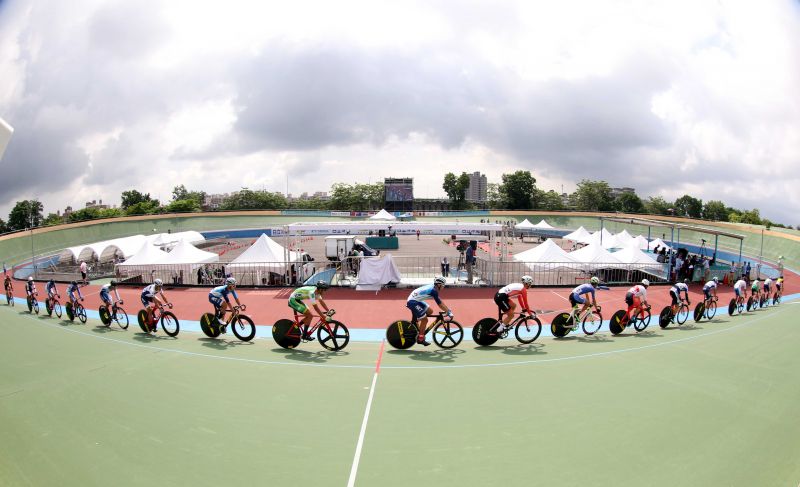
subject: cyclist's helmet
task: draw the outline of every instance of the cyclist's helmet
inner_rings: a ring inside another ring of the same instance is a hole
[[[714,278],[713,276],[713,280],[715,283],[719,283],[719,278],[715,276]]]
[[[31,276],[29,276],[28,281],[33,281],[33,277]]]
[[[154,283],[154,285],[159,287],[163,286],[163,281],[160,279],[155,279],[153,283]]]
[[[690,282],[688,278],[685,278],[683,281],[684,284],[689,284],[689,282]]]
[[[109,286],[113,288],[114,286],[115,288],[117,284],[116,281],[113,280],[109,282]]]
[[[232,277],[228,277],[225,281],[225,284],[228,285],[236,285],[236,279]]]
[[[434,280],[434,284],[437,285],[435,284],[445,285],[446,281],[446,279],[442,276],[437,276]]]
[[[595,276],[590,279],[590,283],[593,285],[598,285],[600,282],[599,278]]]
[[[73,286],[77,286],[77,282],[73,280],[72,282],[71,280],[71,285]]]
[[[642,285],[646,287],[649,287],[650,283],[648,279],[643,279],[641,282]]]
[[[320,280],[315,285],[318,290],[325,290],[329,289],[330,286],[326,281]]]
[[[532,277],[528,275],[524,275],[521,279],[522,283],[525,284],[532,286],[534,283],[534,281]]]

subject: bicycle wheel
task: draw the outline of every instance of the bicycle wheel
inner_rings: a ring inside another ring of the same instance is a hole
[[[737,308],[738,314],[739,314],[743,313],[745,305],[745,303],[742,299],[741,301],[737,302]]]
[[[137,320],[139,325],[141,329],[144,333],[150,333],[150,326],[146,323],[147,319],[147,312],[145,309],[141,309],[137,314]]]
[[[602,316],[599,312],[595,311],[591,311],[585,315],[582,321],[582,328],[585,334],[590,336],[596,333],[601,328],[602,324]]]
[[[520,343],[527,344],[534,342],[539,337],[542,328],[541,321],[536,317],[531,317],[533,316],[519,320],[515,328],[515,336]]]
[[[619,310],[613,314],[609,326],[610,331],[613,335],[617,335],[621,333],[625,329],[626,321],[625,323],[626,310]]]
[[[662,329],[666,328],[671,323],[672,317],[671,306],[665,306],[662,310],[659,315],[659,325]]]
[[[129,325],[129,320],[128,316],[123,308],[117,307],[113,317],[113,321],[116,322],[121,329],[127,329]]]
[[[34,299],[33,302],[33,309],[34,313],[38,315],[39,313],[39,305],[38,300]]]
[[[70,321],[74,321],[74,317],[75,317],[74,313],[74,309],[71,302],[67,302],[65,306],[66,308],[66,313],[69,320]]]
[[[681,325],[685,323],[688,318],[689,314],[689,310],[688,305],[682,303],[675,318],[679,325]]]
[[[485,318],[480,320],[473,326],[472,333],[473,341],[480,346],[489,346],[497,342],[500,337],[496,334],[491,333],[492,329],[497,322],[497,320],[492,318]]]
[[[567,335],[571,330],[571,315],[567,313],[561,313],[554,318],[551,324],[551,332],[553,336],[557,338],[561,338]]]
[[[765,297],[762,295],[759,300],[759,307],[762,308],[766,307],[767,302]]]
[[[80,321],[80,322],[85,324],[87,320],[87,316],[85,308],[80,304],[77,304],[75,310],[75,315]]]
[[[733,315],[735,311],[737,306],[736,299],[732,298],[728,306],[728,313],[731,317]]]
[[[45,302],[45,310],[48,315],[48,316],[52,316],[53,310],[50,304],[50,299],[46,299]]]
[[[716,301],[712,301],[709,307],[708,305],[705,309],[705,314],[707,319],[710,320],[714,317],[717,311]]]
[[[747,311],[749,311],[753,310],[754,302],[754,300],[752,296],[750,296],[747,301],[746,307]]]
[[[200,321],[201,329],[205,335],[211,338],[215,338],[219,336],[221,332],[218,319],[214,313],[204,313],[201,317]]]
[[[633,323],[636,330],[640,332],[645,330],[649,325],[651,318],[651,313],[649,309],[645,309],[639,311],[636,316],[636,318]]]
[[[160,320],[162,328],[167,335],[171,337],[177,336],[180,328],[178,319],[174,314],[168,311],[163,311],[162,315]]]
[[[53,310],[58,318],[61,318],[62,316],[62,308],[61,304],[57,301],[56,301],[53,307]]]
[[[773,305],[775,305],[780,304],[782,295],[778,293],[776,293],[773,299]]]
[[[694,321],[696,322],[700,322],[704,316],[705,314],[705,307],[704,302],[699,302],[696,306],[693,312]]]
[[[108,309],[107,306],[101,306],[99,309],[99,314],[101,321],[106,327],[110,326],[112,320]]]
[[[298,346],[301,341],[300,331],[299,329],[292,320],[282,319],[273,324],[272,331],[273,338],[277,344],[283,348],[292,349]]]
[[[317,330],[317,337],[320,344],[322,346],[328,350],[337,351],[346,347],[349,342],[350,337],[348,328],[343,323],[333,320],[326,323],[322,323]]]
[[[453,320],[448,321],[440,321],[433,329],[432,336],[435,343],[442,348],[448,349],[456,346],[463,340],[463,327],[457,322]]]
[[[6,295],[7,305],[14,307],[13,293],[9,292],[7,292]]]
[[[249,341],[253,339],[256,333],[256,329],[252,319],[244,315],[239,315],[235,321],[231,323],[231,327],[234,334],[237,338],[243,341]]]
[[[30,296],[29,295],[26,299],[27,306],[29,313],[32,313],[32,300]]]
[[[407,349],[413,346],[416,342],[418,331],[418,327],[409,321],[401,320],[393,321],[387,328],[386,337],[387,342],[393,347],[399,349]]]

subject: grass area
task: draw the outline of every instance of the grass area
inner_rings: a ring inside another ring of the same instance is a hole
[[[355,485],[704,485],[709,486],[796,485],[800,480],[799,424],[791,419],[800,397],[799,331],[794,318],[799,306],[787,301],[779,307],[665,331],[653,325],[642,334],[579,336],[518,346],[507,340],[485,349],[466,341],[456,350],[384,351]],[[154,338],[135,332],[98,327],[91,319],[85,326],[31,316],[17,308],[0,307],[0,411],[5,430],[0,437],[0,485],[346,485],[380,347],[379,343],[353,343],[343,352],[329,355],[312,343],[290,351],[277,348],[271,340],[240,343],[182,333],[178,339]]]

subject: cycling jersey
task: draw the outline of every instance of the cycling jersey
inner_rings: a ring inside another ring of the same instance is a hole
[[[434,283],[429,285],[423,286],[414,289],[407,299],[407,302],[415,301],[418,302],[422,302],[429,299],[433,299],[437,304],[441,304],[441,300],[439,296],[438,290],[436,289]]]
[[[75,300],[74,293],[77,292],[79,297],[83,300],[83,297],[81,293],[80,288],[77,284],[70,284],[66,290],[68,295],[70,299]]]
[[[235,289],[228,289],[228,285],[224,285],[215,287],[211,290],[209,294],[215,297],[225,299],[226,302],[230,302],[229,298],[229,294],[233,294],[233,296],[238,300],[238,296]]]
[[[100,297],[103,302],[107,304],[111,304],[112,302],[110,294],[111,284],[106,284],[101,287],[100,293]],[[117,290],[114,287],[114,292],[115,296],[118,301],[120,300]]]
[[[757,280],[756,280],[752,283],[751,287],[751,291],[754,293],[758,292],[759,290],[760,282]]]
[[[525,311],[529,309],[527,298],[527,290],[523,283],[512,283],[501,288],[498,292],[498,294],[507,296],[510,298],[517,297],[518,301]]]
[[[646,288],[642,285],[635,285],[627,291],[627,293],[634,297],[639,297],[646,300]]]
[[[709,291],[717,288],[717,284],[715,281],[711,280],[712,281],[708,281],[703,287],[703,291]]]
[[[594,298],[595,294],[595,288],[593,285],[584,283],[578,286],[571,291],[571,294],[578,296],[591,293]]]
[[[767,278],[764,282],[764,289],[767,290],[769,289],[773,281],[769,278]]]
[[[689,286],[684,283],[677,283],[670,288],[670,293],[674,294],[678,297],[682,291],[685,295],[688,300],[688,287]]]
[[[26,291],[28,294],[32,294],[37,291],[36,290],[36,289],[34,281],[27,281],[26,284]]]
[[[745,292],[747,283],[743,280],[741,279],[736,281],[734,285],[734,289],[736,296],[738,296],[743,293]]]
[[[307,299],[312,303],[316,303],[316,293],[317,289],[316,286],[304,286],[294,290],[289,298],[294,300],[301,301]]]
[[[778,278],[776,282],[776,288],[780,289],[783,283],[783,278]]]
[[[46,290],[48,294],[49,295],[53,295],[57,294],[56,283],[52,280],[51,280],[47,282],[46,286]]]

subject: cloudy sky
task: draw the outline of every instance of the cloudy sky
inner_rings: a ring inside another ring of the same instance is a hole
[[[759,207],[765,216],[789,224],[800,224],[800,1],[682,1],[415,1],[254,2],[51,0],[0,0],[0,116],[17,129],[1,163],[0,214],[4,219],[16,199],[39,197],[47,212],[99,198],[118,205],[120,192],[134,187],[166,200],[177,183],[209,192],[227,192],[244,186],[285,192],[288,174],[290,192],[328,190],[332,182],[373,182],[388,176],[414,176],[416,196],[440,196],[443,172],[482,171],[495,183],[503,172],[531,169],[541,188],[572,191],[580,178],[605,179],[613,186],[632,186],[641,196],[660,195],[670,200],[685,193],[743,208]]]

